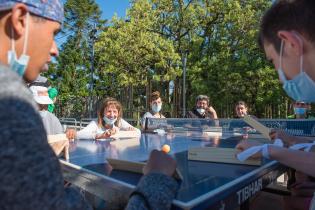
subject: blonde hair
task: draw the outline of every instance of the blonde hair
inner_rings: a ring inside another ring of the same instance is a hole
[[[115,123],[116,126],[118,126],[120,125],[120,121],[122,117],[122,107],[121,103],[114,98],[110,97],[109,97],[104,100],[103,101],[101,106],[98,112],[98,125],[101,127],[105,127],[105,123],[103,119],[106,108],[107,108],[112,105],[118,110],[118,115],[117,119]]]

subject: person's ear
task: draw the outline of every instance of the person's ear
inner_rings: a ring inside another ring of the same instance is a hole
[[[14,31],[15,38],[17,38],[25,34],[27,22],[27,18],[28,10],[26,5],[18,3],[20,4],[16,4],[12,9],[12,14],[10,18],[11,22],[12,28]]]
[[[301,56],[303,53],[303,41],[300,35],[297,33],[293,31],[286,31],[282,30],[277,33],[277,34],[280,39],[284,41],[284,53],[295,56]]]

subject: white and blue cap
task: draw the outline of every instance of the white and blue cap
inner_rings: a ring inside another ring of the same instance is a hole
[[[63,23],[64,15],[64,10],[63,5],[60,0],[0,0],[0,11],[3,11],[11,9],[14,5],[18,3],[22,3],[26,5],[27,6],[30,13],[44,18],[58,22],[61,24]]]
[[[39,86],[31,86],[30,89],[33,95],[35,101],[39,104],[47,105],[49,104],[53,104],[53,102],[49,97],[48,91],[47,87]]]

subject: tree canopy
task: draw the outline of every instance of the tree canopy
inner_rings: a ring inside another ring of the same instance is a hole
[[[232,117],[234,103],[239,100],[247,101],[251,109],[251,113],[259,117],[285,117],[287,113],[289,100],[283,92],[274,69],[265,59],[262,51],[257,44],[257,34],[261,17],[264,12],[272,3],[268,0],[133,0],[125,18],[115,16],[110,20],[101,20],[101,12],[94,0],[67,0],[65,5],[66,19],[64,33],[68,34],[67,40],[61,47],[60,54],[56,64],[51,67],[49,74],[53,75],[52,83],[60,89],[60,98],[59,103],[64,107],[60,112],[62,116],[86,116],[89,98],[92,94],[94,101],[109,96],[119,98],[126,109],[143,109],[148,108],[148,100],[153,90],[159,90],[164,97],[164,111],[168,111],[172,117],[181,116],[183,105],[183,72],[184,64],[183,60],[187,57],[187,84],[186,89],[187,105],[190,109],[195,103],[195,96],[202,94],[209,95],[212,104],[217,111],[220,117]]]

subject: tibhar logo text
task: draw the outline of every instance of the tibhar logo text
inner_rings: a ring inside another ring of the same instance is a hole
[[[256,193],[262,189],[262,180],[261,178],[254,182],[253,182],[239,191],[237,192],[238,198],[238,203],[239,205],[245,201]]]

